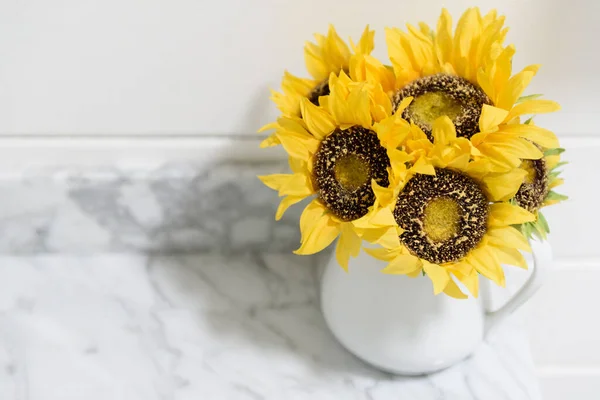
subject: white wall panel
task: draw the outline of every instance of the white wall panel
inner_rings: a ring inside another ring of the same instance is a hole
[[[254,132],[257,127],[275,117],[275,110],[268,100],[268,87],[277,87],[283,70],[287,68],[298,74],[304,74],[302,45],[313,33],[326,30],[328,22],[335,23],[343,37],[358,36],[367,22],[377,29],[378,55],[384,55],[383,27],[423,19],[433,23],[445,3],[456,17],[468,6],[478,4],[485,10],[495,6],[507,15],[511,31],[509,39],[518,45],[517,67],[533,62],[545,64],[530,91],[542,92],[564,103],[564,113],[545,119],[556,130],[569,134],[594,131],[595,98],[600,90],[600,82],[596,71],[599,3],[593,0],[573,0],[565,13],[565,3],[554,0],[473,1],[331,0],[222,0],[218,1],[196,0],[2,0],[0,6],[0,134],[37,133],[113,134],[162,133],[237,134]]]
[[[569,264],[558,264],[559,269],[553,271],[545,284],[526,306],[528,317],[531,347],[536,365],[542,367],[581,368],[592,367],[600,369],[600,314],[598,310],[600,302],[600,260],[592,265],[580,266]]]
[[[566,194],[570,197],[566,202],[544,209],[544,213],[551,224],[551,235],[550,239],[556,259],[571,261],[586,260],[600,255],[600,247],[598,243],[598,228],[600,224],[600,213],[596,212],[600,190],[597,176],[600,171],[598,160],[600,153],[600,139],[591,138],[563,139],[561,145],[567,149],[563,158],[570,163],[564,167],[565,184],[557,188],[558,192]]]
[[[598,400],[600,391],[600,376],[596,375],[570,375],[562,376],[543,377],[541,380],[543,400]]]
[[[566,194],[570,197],[566,202],[543,209],[549,222],[552,233],[550,238],[556,258],[569,261],[586,260],[600,255],[600,247],[598,243],[598,228],[600,224],[600,213],[596,212],[600,190],[596,176],[600,171],[598,160],[600,153],[600,138],[591,138],[563,139],[561,145],[568,150],[564,153],[564,159],[570,163],[563,168],[564,172],[565,184],[557,188],[557,192]]]

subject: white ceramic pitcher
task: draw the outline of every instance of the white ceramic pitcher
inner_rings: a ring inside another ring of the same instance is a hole
[[[533,271],[528,281],[503,307],[494,312],[486,312],[481,297],[458,300],[442,294],[434,296],[431,281],[426,277],[411,278],[400,275],[387,275],[379,272],[386,264],[363,253],[351,261],[348,274],[339,266],[334,255],[326,266],[321,279],[321,305],[324,316],[331,330],[342,345],[359,358],[385,371],[406,375],[420,375],[446,368],[468,357],[482,342],[485,334],[529,299],[539,287],[545,273],[550,269],[552,260],[550,245],[546,242],[531,241],[532,257],[527,258],[529,267]]]

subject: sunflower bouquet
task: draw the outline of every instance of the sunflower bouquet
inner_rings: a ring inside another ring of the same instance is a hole
[[[282,146],[289,156],[290,173],[261,176],[262,182],[283,197],[275,217],[280,219],[288,207],[310,198],[300,218],[301,242],[296,254],[315,254],[337,241],[335,255],[341,267],[347,269],[350,258],[357,256],[363,247],[368,254],[387,263],[382,273],[430,277],[436,295],[443,292],[455,298],[467,298],[456,283],[457,279],[476,297],[479,290],[479,274],[504,287],[503,264],[528,268],[521,251],[531,251],[528,240],[534,236],[544,240],[550,228],[540,209],[567,198],[553,191],[560,183],[561,149],[554,133],[533,123],[533,115],[558,111],[558,103],[523,93],[540,66],[531,64],[513,75],[512,64],[515,48],[505,44],[504,18],[493,11],[483,16],[476,7],[464,12],[454,29],[449,13],[443,9],[435,30],[423,23],[385,30],[390,66],[372,56],[375,32],[366,27],[359,41],[346,44],[331,25],[326,35],[315,34],[316,42],[305,44],[305,62],[311,78],[300,78],[285,72],[281,90],[272,96],[282,116],[260,130],[273,132],[261,143],[261,147]]]

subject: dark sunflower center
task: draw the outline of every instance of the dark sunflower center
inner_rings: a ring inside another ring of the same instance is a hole
[[[326,96],[330,94],[329,82],[328,78],[317,85],[310,93],[308,97],[310,102],[317,106],[319,106],[319,97],[322,96]]]
[[[488,201],[478,184],[466,175],[447,169],[436,168],[436,176],[417,174],[407,183],[399,195],[394,212],[394,216],[399,226],[405,230],[400,236],[402,243],[415,255],[430,262],[440,264],[457,261],[467,255],[482,239],[487,229],[488,209]]]
[[[548,172],[546,167],[546,163],[544,158],[537,160],[523,160],[520,167],[525,170],[527,174],[524,179],[524,182],[519,189],[514,198],[517,204],[521,207],[526,209],[531,212],[535,213],[542,205],[549,191],[548,182]]]
[[[319,197],[331,212],[344,221],[349,221],[357,219],[365,215],[373,204],[375,199],[371,184],[373,179],[380,185],[385,187],[389,185],[387,168],[391,165],[385,149],[380,143],[375,132],[359,126],[354,126],[345,130],[337,129],[321,142],[320,148],[315,155],[313,172],[315,181],[319,191]]]
[[[493,104],[482,89],[463,78],[457,76],[442,74],[438,74],[417,79],[404,87],[396,93],[393,100],[395,111],[403,99],[407,97],[413,97],[413,101],[402,113],[403,118],[419,126],[433,142],[433,137],[431,133],[431,128],[434,121],[441,116],[448,116],[453,122],[456,128],[457,136],[469,138],[478,132],[478,124],[483,104]]]

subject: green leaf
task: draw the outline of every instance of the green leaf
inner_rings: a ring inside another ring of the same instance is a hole
[[[553,180],[557,178],[558,178],[563,171],[557,171],[551,170],[553,171],[548,174],[548,178],[549,180]]]
[[[516,104],[521,103],[525,101],[534,100],[539,98],[543,96],[543,94],[530,94],[532,95],[528,95],[519,97],[517,101],[516,100]]]
[[[534,117],[531,117],[525,121],[524,124],[527,125],[531,124],[533,120]]]
[[[545,238],[545,234],[539,230],[540,229],[536,226],[534,226],[533,231],[532,231],[534,236],[535,236],[540,240],[544,240]]]
[[[540,212],[538,212],[538,225],[543,229],[544,235],[545,237],[545,233],[550,233],[550,228],[548,223],[544,215]]]
[[[568,196],[557,193],[553,191],[550,191],[546,197],[546,200],[552,200],[563,201],[568,199]]]
[[[531,223],[525,223],[520,226],[521,233],[527,238],[530,238],[531,236],[531,232],[532,228]]]
[[[566,150],[563,148],[554,148],[556,149],[551,149],[547,150],[544,152],[544,156],[558,155],[563,153]]]

